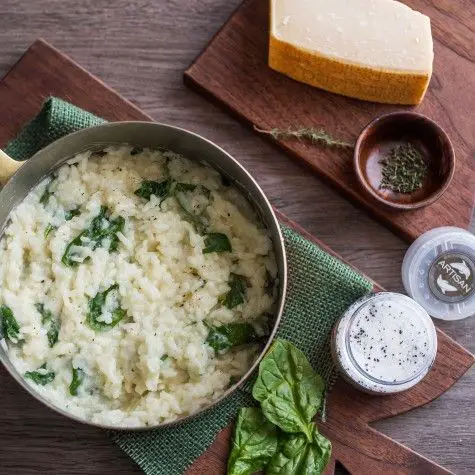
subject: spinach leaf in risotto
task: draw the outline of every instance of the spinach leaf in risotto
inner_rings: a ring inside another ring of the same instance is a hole
[[[52,347],[57,343],[59,335],[60,325],[59,320],[55,318],[51,311],[46,309],[43,303],[36,303],[35,307],[42,317],[41,323],[47,327],[47,337],[50,347]]]
[[[203,253],[206,254],[215,252],[216,253],[232,252],[232,247],[228,237],[222,233],[208,233],[205,237],[205,248],[203,249]]]
[[[231,323],[218,326],[211,326],[206,340],[206,343],[210,346],[217,352],[221,352],[229,349],[235,346],[237,346],[258,341],[259,339],[252,325],[245,323]]]
[[[84,247],[94,251],[97,247],[102,247],[105,240],[110,240],[109,251],[113,252],[117,250],[119,242],[117,233],[124,231],[125,221],[124,217],[120,216],[113,220],[108,216],[108,211],[106,207],[102,206],[99,215],[93,218],[90,227],[83,231],[67,245],[62,258],[62,263],[69,267],[74,267],[80,264],[82,260],[78,253],[78,248]]]
[[[83,381],[85,376],[85,372],[80,368],[74,368],[73,366],[72,371],[72,377],[71,382],[69,387],[69,391],[70,395],[75,396],[79,395],[78,394],[78,390]]]
[[[46,369],[46,363],[44,363],[38,370],[34,371],[29,371],[25,373],[24,377],[33,381],[37,384],[44,386],[51,382],[55,379],[55,373]]]
[[[5,305],[0,306],[0,320],[3,337],[9,340],[14,343],[17,343],[19,340],[20,327],[11,309]]]
[[[224,298],[223,303],[227,308],[232,309],[241,304],[244,303],[248,282],[246,277],[232,273],[231,273],[229,285],[230,289]]]
[[[103,292],[99,292],[89,303],[89,310],[86,321],[91,328],[97,331],[106,331],[111,329],[117,325],[126,315],[126,311],[121,308],[117,298],[116,300],[111,302],[111,306],[108,308],[107,298],[109,294],[112,295],[116,294],[119,287],[118,284],[114,284]]]

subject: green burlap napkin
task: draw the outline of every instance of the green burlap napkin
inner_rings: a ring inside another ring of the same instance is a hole
[[[303,350],[315,368],[330,385],[335,375],[329,349],[329,335],[334,322],[351,303],[372,289],[372,284],[343,263],[304,238],[286,225],[282,225],[288,259],[289,277],[288,294],[281,324],[277,336],[290,340]],[[230,423],[241,406],[254,404],[247,385],[240,389],[217,407],[186,423],[174,427],[146,432],[115,432],[110,435],[114,440],[147,474],[162,475],[179,475],[213,442],[218,431]],[[57,98],[50,98],[44,105],[40,113],[6,148],[6,152],[15,159],[25,160],[48,143],[72,131],[105,122],[99,118]]]

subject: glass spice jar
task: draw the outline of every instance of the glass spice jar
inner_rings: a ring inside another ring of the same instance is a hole
[[[342,377],[356,388],[371,394],[380,395],[397,393],[411,388],[423,379],[429,371],[435,359],[437,351],[437,337],[434,325],[428,314],[417,302],[402,294],[387,292],[380,292],[366,295],[354,303],[342,316],[333,328],[331,346],[333,359]]]

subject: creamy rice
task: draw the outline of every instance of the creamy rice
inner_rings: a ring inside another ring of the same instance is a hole
[[[0,301],[3,317],[3,333],[11,362],[34,389],[53,404],[85,420],[116,426],[152,425],[193,413],[217,398],[251,366],[259,347],[258,339],[266,334],[275,299],[275,288],[269,285],[277,275],[271,239],[246,200],[235,188],[225,185],[220,173],[171,152],[142,150],[124,146],[105,149],[105,154],[82,153],[64,165],[51,177],[41,182],[12,213],[1,243],[0,256]],[[251,342],[216,352],[209,337],[212,331],[234,323],[250,323],[253,333]],[[166,197],[136,195],[145,179],[170,185]],[[209,233],[224,235],[233,250],[209,252]],[[95,223],[100,231],[115,228],[115,232],[100,239],[86,233]],[[18,331],[8,331],[5,314],[9,309],[18,324]],[[179,187],[177,183],[196,186]],[[113,327],[114,317],[120,319]]]

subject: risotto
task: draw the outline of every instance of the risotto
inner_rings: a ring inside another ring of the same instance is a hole
[[[270,237],[246,199],[215,170],[171,152],[135,149],[128,146],[106,148],[103,152],[79,154],[38,185],[12,213],[2,239],[0,253],[0,310],[2,341],[14,366],[37,392],[56,406],[85,420],[112,426],[133,427],[167,422],[195,412],[215,400],[251,367],[271,324],[275,300],[276,265]]]

